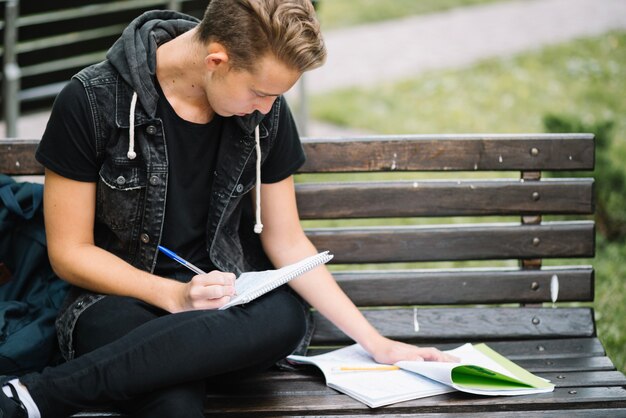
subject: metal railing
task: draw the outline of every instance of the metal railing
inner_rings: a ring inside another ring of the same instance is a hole
[[[181,11],[183,2],[191,0],[128,0],[86,5],[64,9],[20,16],[20,0],[3,0],[5,12],[4,21],[0,21],[0,27],[4,32],[3,44],[0,51],[3,57],[2,80],[2,113],[6,128],[5,137],[18,137],[18,122],[20,115],[20,106],[22,101],[55,96],[66,83],[53,83],[23,90],[21,80],[25,77],[43,74],[71,67],[85,66],[98,61],[104,56],[104,51],[93,52],[82,55],[62,58],[58,60],[40,63],[23,67],[19,66],[19,54],[43,50],[52,47],[57,47],[74,42],[95,39],[116,33],[121,33],[126,24],[102,27],[28,40],[20,42],[18,34],[20,28],[35,25],[50,23],[127,10],[157,7],[165,7],[172,10]]]
[[[19,0],[7,0],[5,6],[4,42],[2,90],[3,96],[3,109],[6,125],[6,137],[17,137],[17,121],[19,117],[19,102],[18,98],[20,86],[20,80],[21,76],[19,66],[17,62],[17,54],[16,50],[17,42],[17,22],[19,14]]]
[[[25,101],[31,101],[43,98],[54,98],[67,82],[51,82],[23,89],[22,80],[73,68],[81,68],[99,61],[104,57],[105,51],[86,51],[85,53],[19,67],[19,54],[29,53],[33,54],[51,48],[58,48],[77,42],[89,41],[121,33],[127,23],[113,24],[107,23],[103,26],[64,33],[44,36],[20,41],[18,35],[20,28],[37,25],[58,23],[67,20],[78,19],[136,9],[148,9],[156,7],[163,7],[173,10],[182,11],[184,2],[192,3],[194,0],[119,0],[105,3],[87,4],[76,7],[68,7],[63,9],[36,13],[20,16],[20,0],[0,0],[5,9],[4,21],[0,21],[0,29],[4,30],[3,44],[0,48],[0,53],[3,57],[2,80],[2,114],[6,127],[5,137],[17,137],[21,103]],[[305,77],[302,77],[299,88],[300,104],[296,118],[302,134],[307,135],[308,110]],[[314,7],[318,6],[319,0],[312,0]]]

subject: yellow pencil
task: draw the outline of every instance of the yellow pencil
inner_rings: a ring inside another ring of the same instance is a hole
[[[338,369],[341,371],[386,371],[397,370],[401,369],[397,366],[391,365],[381,365],[379,366],[343,366]]]

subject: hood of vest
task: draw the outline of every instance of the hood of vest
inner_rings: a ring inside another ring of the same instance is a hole
[[[156,80],[156,51],[159,46],[196,27],[199,22],[196,18],[179,12],[163,10],[147,11],[135,19],[125,28],[121,35],[108,51],[106,57],[122,78],[137,95],[137,102],[151,119],[155,117],[159,97],[155,86]],[[255,129],[264,117],[260,112],[256,111],[250,115],[233,117],[246,135],[254,135]],[[129,126],[133,122],[129,121],[120,121],[122,126]]]

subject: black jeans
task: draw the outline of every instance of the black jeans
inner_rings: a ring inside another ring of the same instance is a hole
[[[208,310],[170,314],[131,298],[108,296],[87,309],[81,316],[76,331],[77,358],[61,365],[21,377],[20,381],[26,385],[42,414],[42,418],[66,416],[85,408],[113,404],[123,411],[140,417],[202,417],[206,379],[232,372],[267,368],[293,351],[305,333],[305,312],[301,304],[287,288],[283,286],[244,306],[234,307],[224,311]]]

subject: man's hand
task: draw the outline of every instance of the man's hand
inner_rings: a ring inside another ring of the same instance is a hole
[[[429,361],[452,362],[457,362],[460,360],[435,348],[429,347],[420,347],[396,341],[383,337],[382,340],[373,347],[371,354],[377,362],[385,364],[393,364],[399,361],[405,360],[414,361]]]
[[[217,309],[229,302],[231,298],[235,293],[235,289],[234,285],[236,276],[232,273],[226,273],[215,270],[208,273],[194,276],[188,283],[185,283],[180,287],[172,313],[194,310],[211,309]]]

